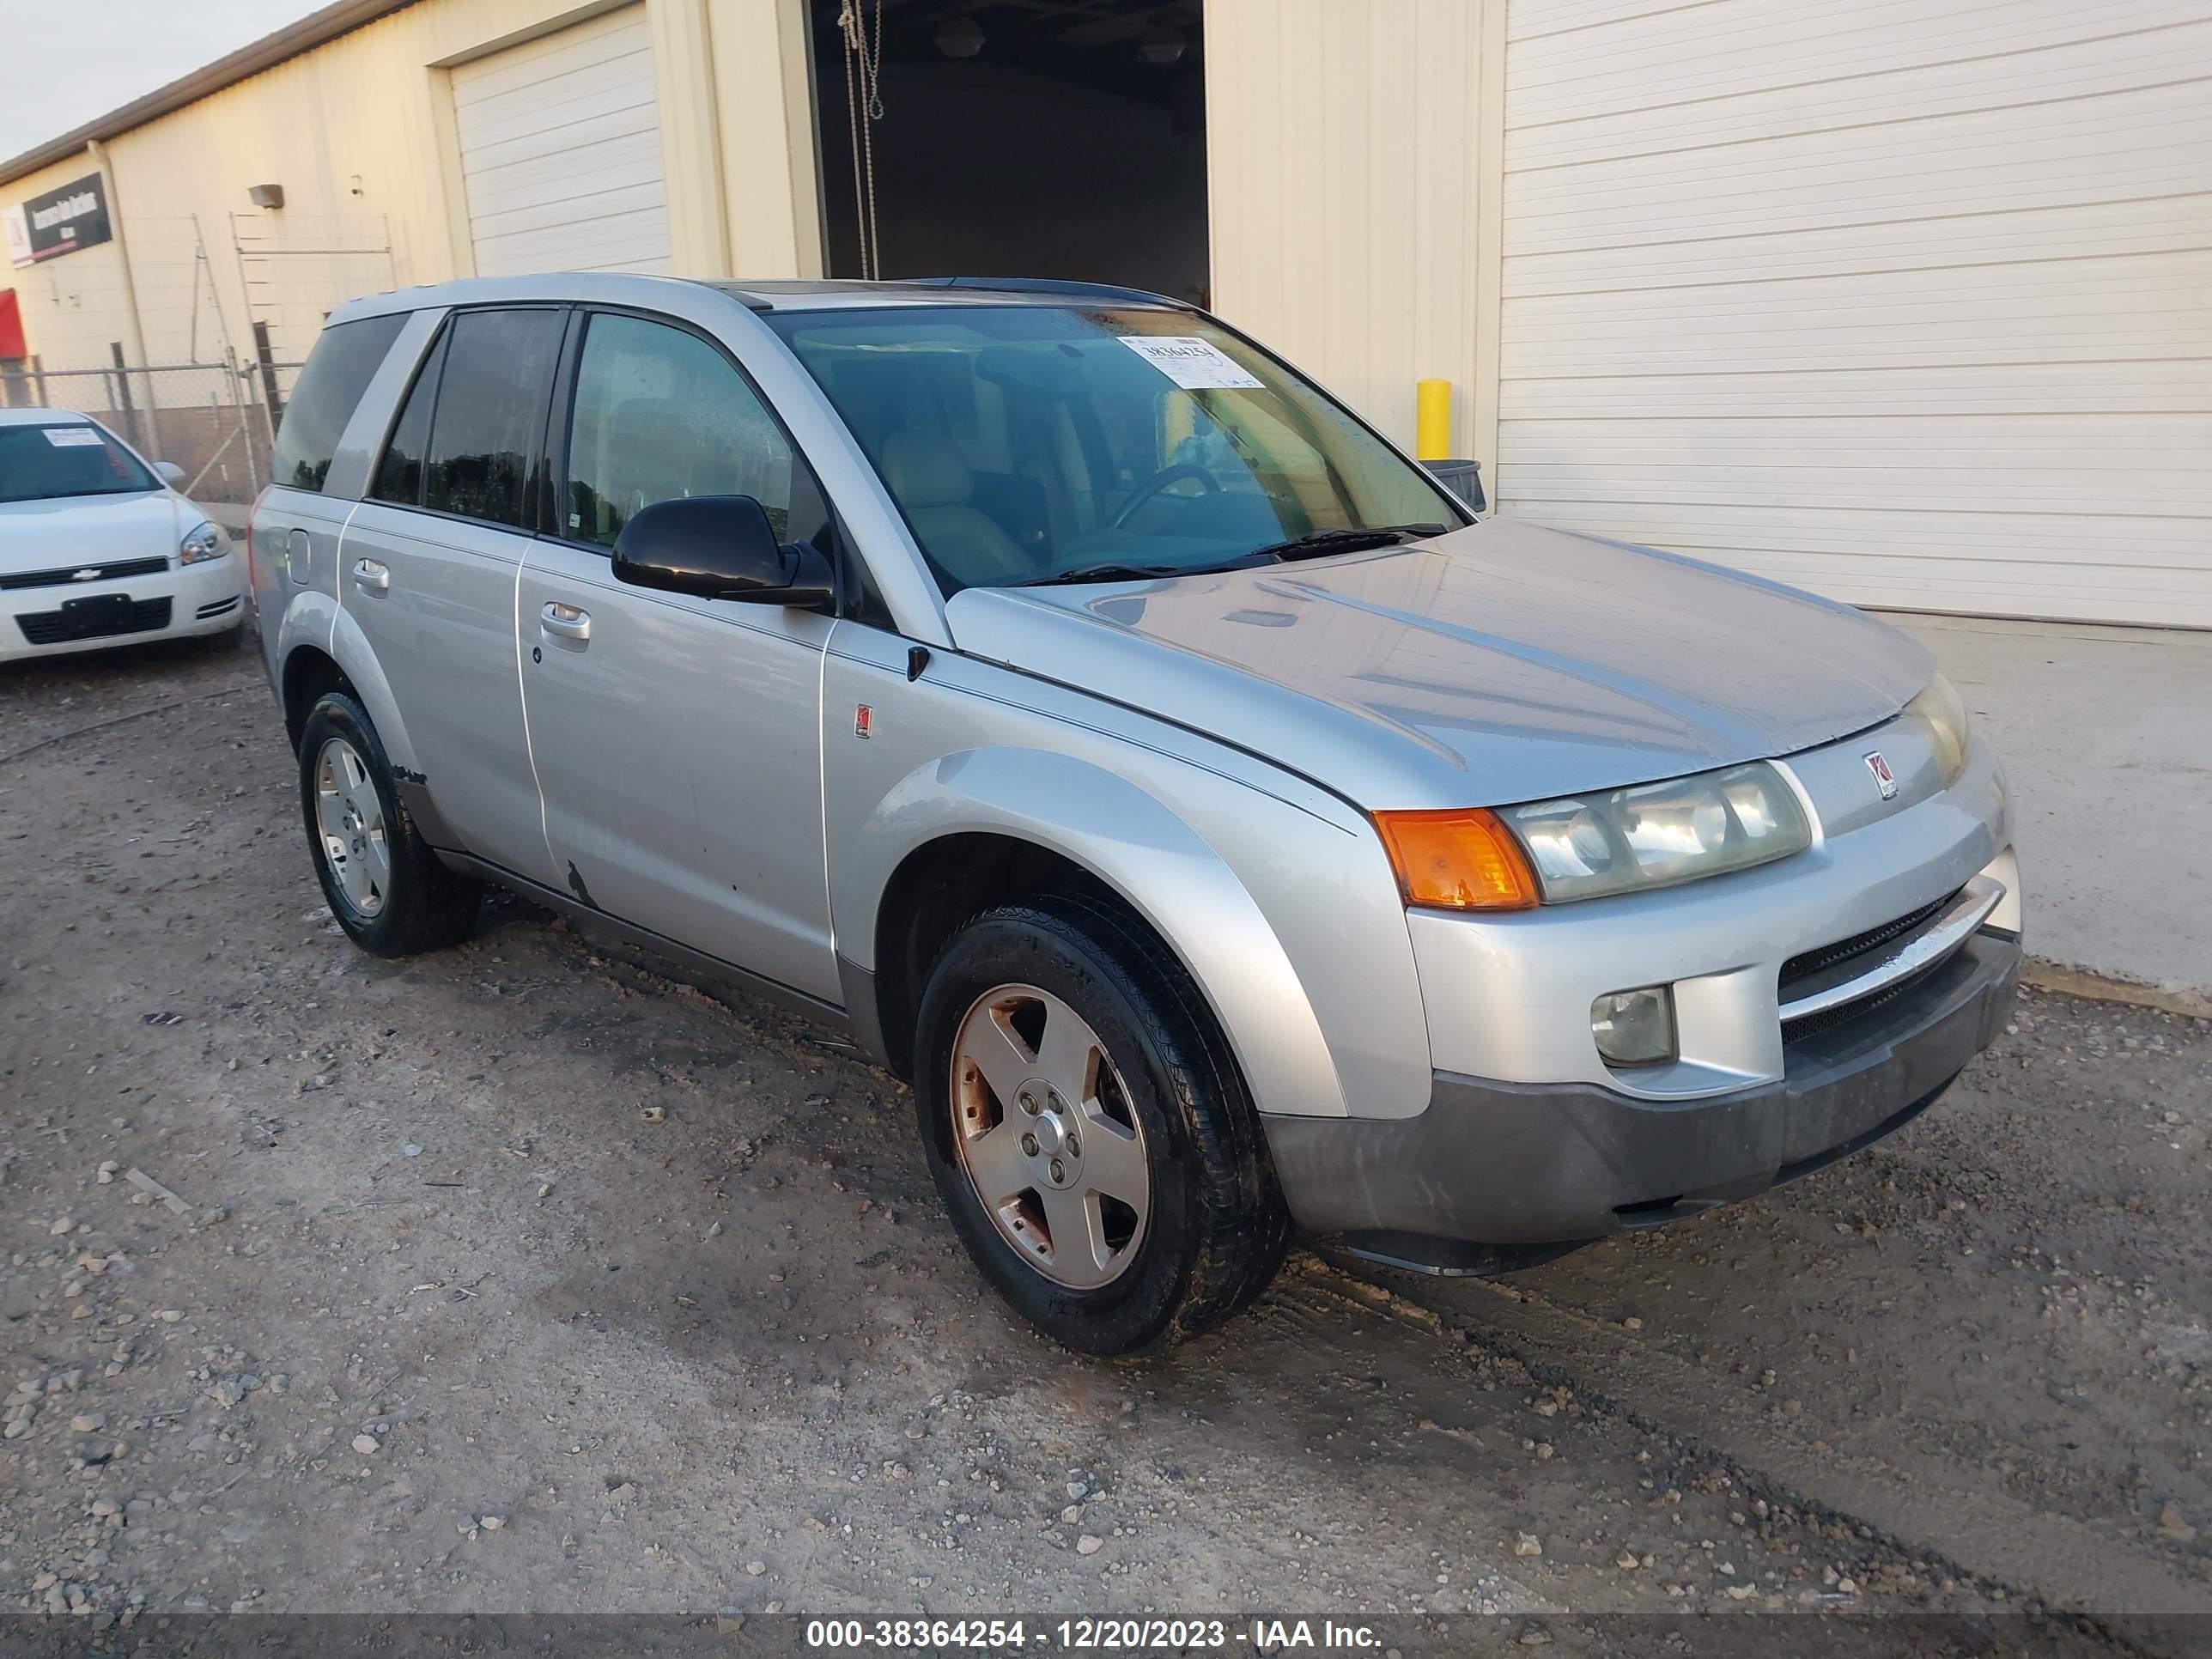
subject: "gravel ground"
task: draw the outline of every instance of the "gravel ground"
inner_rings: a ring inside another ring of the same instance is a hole
[[[1882,1147],[1765,1199],[1492,1282],[1379,1279],[1301,1252],[1257,1310],[1213,1337],[1147,1364],[1087,1363],[1042,1344],[982,1291],[937,1211],[902,1087],[830,1036],[775,1009],[674,983],[515,899],[493,900],[473,943],[405,964],[355,951],[320,905],[278,722],[252,653],[151,648],[0,672],[0,1605],[112,1622],[188,1610],[1370,1613],[1440,1634],[1470,1611],[1522,1643],[1622,1610],[2066,1613],[2079,1640],[2157,1646],[2127,1616],[2212,1609],[2212,1219],[2206,1212],[2212,1025],[2145,1011],[2027,993],[2008,1033],[1940,1106]]]

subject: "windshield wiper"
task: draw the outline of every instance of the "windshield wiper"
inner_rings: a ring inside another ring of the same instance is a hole
[[[1440,523],[1414,523],[1397,526],[1320,530],[1252,550],[1254,557],[1272,557],[1285,561],[1389,546],[1446,533],[1448,526]]]
[[[1079,568],[1069,571],[1028,579],[1009,585],[1014,586],[1034,586],[1101,582],[1200,574],[1212,567],[1139,566],[1115,562]]]
[[[1272,562],[1390,545],[1446,533],[1447,525],[1423,522],[1389,526],[1328,529],[1261,546],[1217,563],[1187,566],[1137,565],[1119,562],[1108,562],[1008,584],[1013,586],[1039,586],[1198,575],[1265,565]]]

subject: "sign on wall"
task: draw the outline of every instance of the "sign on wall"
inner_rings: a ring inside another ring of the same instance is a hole
[[[112,228],[102,177],[97,173],[8,209],[4,216],[9,257],[13,265],[22,267],[112,240]]]

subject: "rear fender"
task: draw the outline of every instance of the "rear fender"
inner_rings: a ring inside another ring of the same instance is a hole
[[[368,716],[394,768],[406,775],[418,771],[415,752],[388,680],[359,626],[325,594],[311,590],[296,594],[286,612],[279,632],[276,655],[280,666],[278,682],[281,697],[287,669],[298,651],[307,648],[331,658],[343,672]],[[305,718],[306,709],[284,708],[287,719]]]
[[[329,642],[330,653],[351,683],[394,768],[403,774],[418,774],[416,757],[392,687],[365,635],[351,616],[338,610]]]

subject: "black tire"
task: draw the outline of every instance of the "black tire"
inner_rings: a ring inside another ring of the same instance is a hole
[[[479,884],[447,868],[422,836],[398,793],[388,757],[370,720],[356,699],[343,691],[324,695],[309,712],[302,727],[299,752],[301,799],[305,827],[319,884],[334,916],[356,945],[378,957],[403,957],[450,946],[466,938],[473,929],[482,891]],[[389,888],[374,915],[364,915],[348,897],[326,854],[317,818],[317,772],[322,749],[332,738],[344,740],[359,755],[381,807],[390,860]]]
[[[1291,1227],[1253,1101],[1201,994],[1177,959],[1138,921],[1102,902],[1052,896],[990,910],[973,919],[946,944],[928,978],[918,1018],[915,1098],[925,1154],[954,1225],[986,1278],[1015,1310],[1054,1340],[1083,1352],[1115,1356],[1170,1344],[1212,1329],[1251,1303],[1273,1278],[1286,1249]],[[1109,1284],[1094,1290],[1072,1290],[1044,1276],[1000,1237],[954,1147],[952,1062],[957,1037],[966,1013],[988,990],[1007,983],[1033,985],[1060,998],[1089,1022],[1121,1078],[1129,1109],[1140,1119],[1152,1176],[1151,1212],[1133,1261]]]

